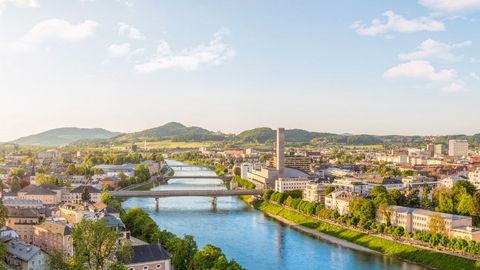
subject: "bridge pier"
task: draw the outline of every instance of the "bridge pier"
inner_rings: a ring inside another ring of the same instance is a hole
[[[213,211],[217,210],[217,197],[212,197],[212,201],[211,204],[212,210],[215,210]]]
[[[159,197],[155,198],[156,203],[155,212],[157,212],[158,214],[159,210],[159,198],[157,198]]]

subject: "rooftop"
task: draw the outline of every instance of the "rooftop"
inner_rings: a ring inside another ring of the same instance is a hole
[[[159,244],[148,244],[144,245],[132,246],[134,255],[130,261],[123,261],[119,254],[117,254],[117,257],[126,264],[137,264],[160,261],[169,260],[172,256]]]

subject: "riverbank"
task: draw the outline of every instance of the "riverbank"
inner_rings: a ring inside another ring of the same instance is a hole
[[[249,204],[269,216],[293,228],[314,236],[330,242],[350,248],[356,249],[360,247],[364,252],[376,252],[421,265],[428,268],[443,270],[455,269],[460,270],[479,269],[475,261],[464,258],[454,256],[412,246],[381,238],[376,236],[345,228],[326,223],[321,221],[274,204],[269,202],[254,201]],[[248,198],[240,198],[245,202]],[[321,237],[326,235],[326,238]]]

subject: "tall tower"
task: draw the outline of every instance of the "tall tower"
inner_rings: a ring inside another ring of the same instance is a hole
[[[277,135],[276,156],[276,169],[278,170],[279,178],[283,178],[284,177],[285,163],[285,144],[284,146],[285,140],[285,129],[283,128],[278,128],[277,131]]]

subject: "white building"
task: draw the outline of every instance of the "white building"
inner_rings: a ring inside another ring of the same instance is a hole
[[[340,191],[344,191],[361,194],[368,193],[367,184],[355,178],[348,177],[350,178],[345,178],[335,179],[332,184],[335,188],[335,189]]]
[[[346,191],[334,191],[336,192],[332,192],[326,196],[325,197],[325,208],[335,210],[341,215],[347,215],[350,213],[349,210],[349,204],[352,199],[352,197],[350,193]]]
[[[438,181],[438,185],[442,187],[451,188],[452,188],[455,183],[459,181],[466,180],[468,180],[467,179],[461,176],[453,175],[455,176],[451,176],[441,179],[442,180]]]
[[[307,184],[303,192],[303,199],[307,201],[313,202],[317,202],[323,204],[325,203],[325,194],[324,196],[325,190],[325,186],[324,184],[311,182]]]
[[[241,171],[241,175],[240,175],[242,179],[247,179],[247,174],[252,171],[253,168],[253,164],[251,163],[242,163],[240,166]]]
[[[275,191],[282,192],[290,191],[295,190],[304,190],[307,184],[308,184],[312,181],[307,178],[279,178],[279,179],[275,181]]]
[[[477,189],[478,191],[480,188],[480,169],[478,166],[474,171],[470,171],[468,174],[468,181],[472,183]]]
[[[467,140],[449,140],[449,148],[448,150],[449,156],[454,157],[464,157],[468,156],[468,151],[469,145]]]

